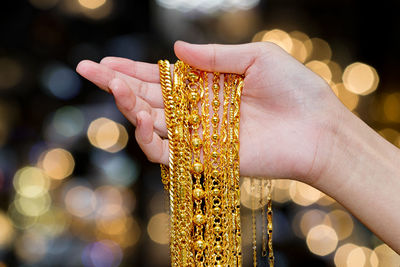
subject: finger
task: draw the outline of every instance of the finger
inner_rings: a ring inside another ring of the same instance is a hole
[[[153,126],[152,119],[149,113],[145,112],[146,111],[142,111],[137,114],[137,121],[138,123],[135,132],[135,136],[138,143],[141,148],[151,162],[166,164],[168,164],[169,153],[168,144],[168,140],[162,140],[153,130]]]
[[[128,88],[127,84],[123,80],[116,78],[111,81],[109,86],[114,96],[117,105],[119,109],[129,121],[130,121],[135,125],[137,125],[136,117],[139,112],[144,111],[151,115],[151,118],[154,123],[154,128],[157,133],[162,136],[166,138],[167,134],[164,111],[163,109],[156,108],[152,108],[147,102],[140,98],[135,96],[134,92]]]
[[[260,43],[254,43],[238,45],[221,45],[213,44],[201,45],[191,44],[181,41],[177,41],[174,46],[175,53],[179,59],[192,66],[206,71],[215,72],[213,71],[228,73],[245,74],[247,69],[252,65],[260,51]]]
[[[146,101],[152,106],[158,108],[162,108],[163,104],[161,88],[160,84],[155,83],[151,83],[145,82],[139,79],[134,78],[127,75],[111,69],[104,65],[93,62],[88,60],[84,60],[79,63],[77,67],[77,72],[84,77],[95,84],[102,89],[110,93],[109,83],[115,78],[119,79],[124,80],[131,90],[138,96]]]
[[[114,57],[104,57],[99,63],[102,64],[114,70],[136,78],[146,82],[155,83],[160,83],[159,76],[159,69],[157,64],[153,64],[135,61],[124,58]]]

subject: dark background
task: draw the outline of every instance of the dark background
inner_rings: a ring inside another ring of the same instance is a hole
[[[17,65],[18,73],[12,86],[3,86],[16,72],[6,64],[0,64],[0,117],[2,126],[0,130],[0,208],[6,215],[15,195],[12,184],[14,174],[21,167],[35,164],[39,153],[32,148],[40,147],[39,151],[58,146],[67,148],[75,158],[75,168],[71,177],[65,179],[64,184],[79,178],[89,182],[94,187],[108,183],[100,182],[93,169],[98,169],[91,159],[95,153],[105,153],[104,157],[112,159],[116,154],[103,152],[91,146],[84,133],[67,146],[61,140],[59,144],[45,134],[45,130],[56,110],[65,106],[73,106],[83,110],[88,122],[103,115],[125,125],[131,139],[122,153],[136,163],[138,176],[125,188],[134,195],[135,203],[130,215],[139,225],[141,234],[137,243],[122,249],[124,257],[111,263],[92,263],[84,260],[83,252],[88,245],[96,241],[95,236],[83,237],[68,228],[59,237],[47,239],[47,252],[36,260],[27,260],[20,254],[21,238],[27,230],[16,229],[11,243],[0,248],[0,266],[146,266],[169,266],[168,246],[155,244],[146,233],[147,224],[154,211],[148,208],[155,194],[161,195],[162,187],[159,176],[158,165],[149,163],[139,149],[133,137],[133,127],[121,116],[113,105],[113,98],[82,78],[76,93],[63,98],[52,95],[45,87],[42,81],[45,69],[58,64],[73,71],[80,60],[89,59],[99,62],[105,56],[120,56],[155,63],[163,57],[174,61],[173,42],[178,39],[198,43],[249,43],[257,32],[277,28],[290,32],[296,30],[301,31],[312,37],[322,38],[331,45],[334,60],[344,67],[353,62],[360,61],[374,67],[377,71],[380,81],[377,91],[361,99],[355,113],[377,130],[388,128],[399,131],[399,122],[389,120],[373,114],[380,114],[383,100],[386,95],[396,92],[400,83],[399,70],[400,25],[399,4],[394,1],[379,1],[331,0],[327,1],[305,0],[263,0],[250,11],[219,11],[209,15],[194,10],[188,13],[162,8],[154,1],[107,0],[113,4],[110,14],[100,19],[89,18],[84,11],[70,12],[63,8],[64,2],[78,2],[74,0],[57,1],[53,7],[42,9],[28,1],[3,1],[0,7],[0,59],[10,59]],[[289,227],[278,226],[275,245],[277,266],[333,266],[333,254],[322,257],[310,253],[304,240],[294,235],[290,227],[293,216],[303,208],[291,202],[275,205],[276,213]],[[354,219],[357,229],[349,241],[374,249],[381,242]],[[48,249],[59,241],[68,243],[67,248],[58,254]],[[236,13],[243,21],[243,29],[234,25]],[[57,193],[52,192],[52,196],[57,199]],[[226,20],[231,15],[232,23]],[[164,211],[162,206],[157,212]],[[391,141],[397,140],[395,135]]]

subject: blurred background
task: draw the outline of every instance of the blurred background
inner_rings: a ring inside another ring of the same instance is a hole
[[[133,136],[133,128],[115,107],[112,97],[78,76],[73,69],[81,59],[99,60],[110,55],[155,63],[163,57],[174,61],[173,42],[178,39],[199,43],[239,43],[255,41],[270,41],[275,42],[325,79],[345,105],[396,146],[400,146],[400,77],[399,73],[400,21],[397,1],[382,1],[371,3],[359,0],[155,0],[151,1],[107,0],[19,0],[2,2],[0,10],[0,267],[17,266],[169,266],[167,197],[161,184],[159,166],[148,162],[138,147]],[[400,256],[383,243],[331,198],[304,184],[287,180],[277,180],[274,186],[274,243],[277,266],[400,266]],[[251,266],[251,197],[255,197],[260,204],[259,194],[254,192],[250,178],[242,178],[242,215],[244,266]],[[257,212],[258,229],[261,234],[261,218]],[[260,266],[266,266],[266,259],[259,258]]]

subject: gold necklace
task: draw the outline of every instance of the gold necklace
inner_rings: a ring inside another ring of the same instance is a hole
[[[209,73],[195,69],[181,61],[177,61],[174,67],[174,74],[172,80],[169,62],[165,60],[159,60],[160,76],[168,134],[170,155],[168,166],[161,165],[161,176],[165,189],[169,192],[170,212],[170,234],[171,266],[242,266],[241,231],[240,215],[239,156],[239,146],[240,100],[243,87],[243,75],[212,73],[212,77],[209,82]],[[273,265],[272,242],[272,222],[267,224],[269,255]],[[269,198],[266,213],[269,222],[272,215]],[[212,89],[212,101],[210,98],[209,83]],[[221,105],[223,114],[219,114]],[[253,219],[253,228],[255,228],[255,219]],[[256,264],[256,256],[253,263]]]

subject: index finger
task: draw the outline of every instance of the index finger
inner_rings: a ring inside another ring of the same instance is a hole
[[[104,57],[100,62],[100,64],[104,65],[116,71],[123,73],[127,75],[141,80],[146,82],[155,83],[160,83],[159,74],[159,68],[157,64],[146,63],[144,62],[134,61],[129,59],[117,57]]]

